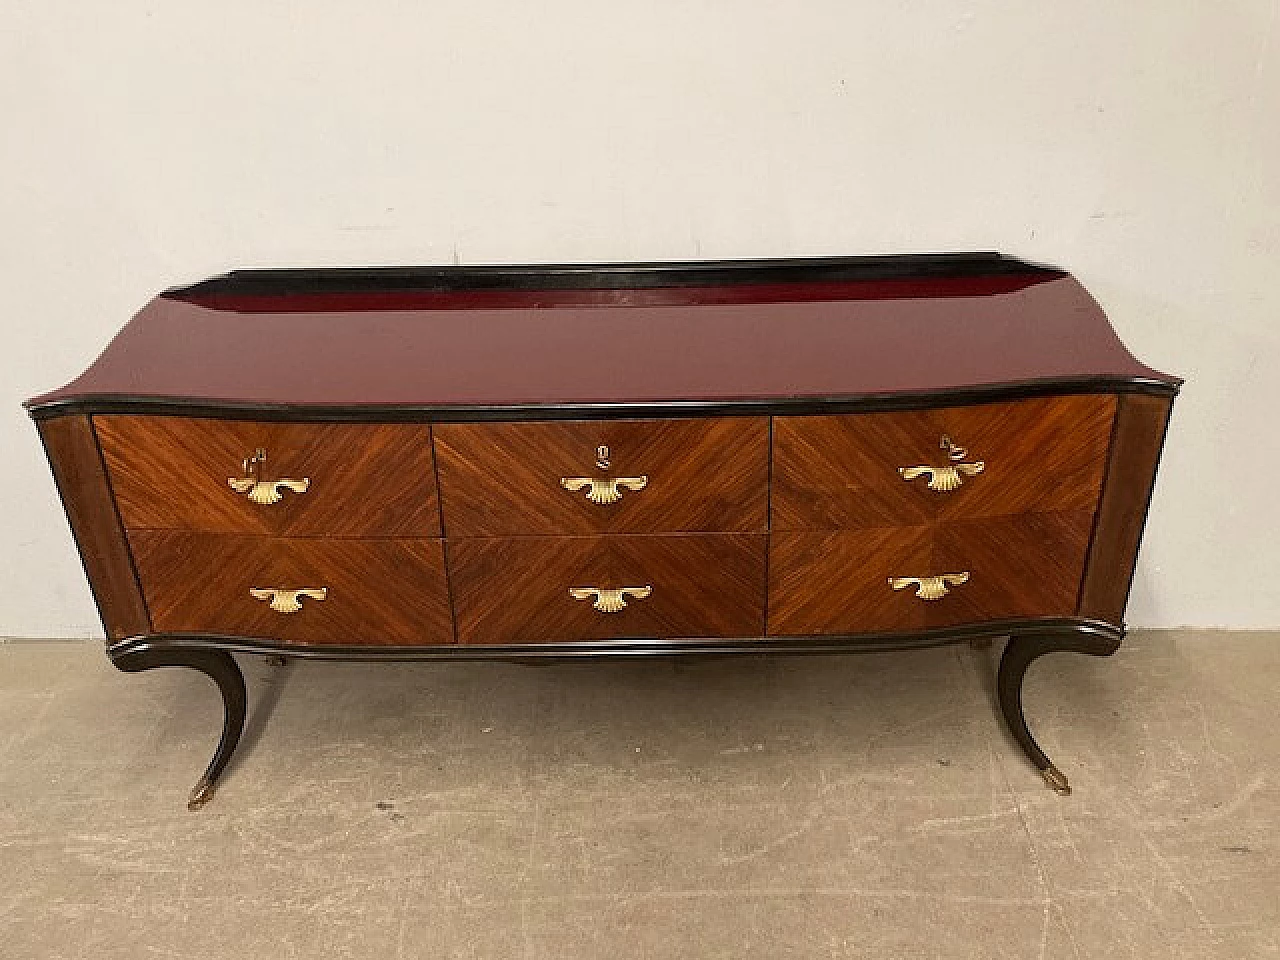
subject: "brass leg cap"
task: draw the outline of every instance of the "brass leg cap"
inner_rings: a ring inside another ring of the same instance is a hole
[[[1050,766],[1041,771],[1042,775],[1048,786],[1060,795],[1065,796],[1070,795],[1072,791],[1067,777],[1054,767]]]
[[[200,809],[211,800],[215,792],[216,786],[214,783],[202,779],[196,786],[191,793],[188,802],[187,807],[189,811],[196,811]]]

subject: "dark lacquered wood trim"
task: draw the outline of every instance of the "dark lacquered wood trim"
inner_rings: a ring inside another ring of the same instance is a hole
[[[218,294],[189,298],[162,293],[158,299],[184,302],[221,312],[286,314],[291,313],[323,314],[329,312],[487,310],[577,307],[655,307],[798,303],[821,301],[866,301],[901,299],[940,299],[992,296],[1014,293],[1041,283],[1062,278],[1064,274],[1038,272],[965,276],[902,277],[878,280],[760,284],[728,283],[711,286],[679,286],[500,289],[426,289],[319,292],[282,295],[260,294]]]
[[[112,659],[134,650],[160,647],[217,650],[236,653],[263,654],[321,660],[374,660],[383,661],[571,659],[687,655],[827,654],[887,651],[928,647],[979,639],[1043,635],[1046,631],[1092,637],[1117,644],[1123,637],[1123,628],[1104,622],[1082,618],[1041,618],[985,623],[919,631],[908,634],[878,634],[808,637],[772,637],[765,639],[631,639],[526,645],[439,645],[415,647],[353,646],[302,646],[276,643],[249,638],[204,634],[148,634],[123,640],[107,650]]]
[[[1127,395],[1119,398],[1109,459],[1081,589],[1077,612],[1080,616],[1118,624],[1122,623],[1136,566],[1137,555],[1153,491],[1159,461],[1168,427],[1173,397]]]
[[[238,270],[190,285],[166,290],[163,296],[195,302],[216,298],[311,296],[368,292],[498,290],[613,289],[852,282],[900,279],[1026,274],[1046,278],[1065,275],[1060,269],[1033,264],[994,252],[957,253],[707,261],[447,266],[403,266]]]
[[[1023,683],[1027,670],[1036,659],[1049,653],[1068,652],[1104,657],[1114,654],[1120,645],[1120,637],[1084,633],[1068,630],[1050,630],[1039,634],[1030,633],[1010,638],[1003,651],[997,676],[997,700],[1009,730],[1028,758],[1042,774],[1049,786],[1063,796],[1071,793],[1068,778],[1053,765],[1030,731],[1023,709]]]
[[[86,416],[70,416],[38,422],[37,426],[97,609],[109,639],[116,640],[150,630],[150,621],[91,420]]]
[[[137,414],[260,420],[352,422],[470,422],[571,419],[630,419],[716,416],[799,415],[891,411],[943,406],[958,406],[1069,394],[1138,394],[1170,398],[1176,394],[1181,383],[1145,378],[1116,377],[1106,375],[1039,380],[923,391],[835,397],[806,397],[651,403],[625,403],[415,406],[379,405],[340,406],[198,401],[180,397],[152,397],[119,395],[83,396],[41,404],[25,403],[28,413],[37,421],[60,416],[90,414]]]
[[[197,810],[211,798],[218,780],[230,760],[243,733],[246,710],[246,689],[242,673],[230,654],[221,651],[165,646],[133,645],[126,643],[110,645],[108,654],[114,665],[123,672],[134,673],[161,667],[185,667],[199,671],[214,681],[223,700],[224,716],[222,734],[212,759],[190,796],[188,810]]]

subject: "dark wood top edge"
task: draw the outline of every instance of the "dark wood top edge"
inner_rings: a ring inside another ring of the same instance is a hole
[[[312,295],[398,291],[521,290],[558,289],[608,289],[885,280],[899,278],[950,277],[1026,274],[1050,279],[1065,275],[1064,271],[991,252],[919,254],[705,261],[665,261],[630,263],[576,263],[505,265],[407,266],[240,269],[192,284],[165,290],[163,297],[199,303],[209,298]]]
[[[1005,637],[1048,632],[1073,632],[1119,642],[1125,633],[1122,625],[1081,618],[1044,618],[1023,620],[997,621],[908,633],[883,633],[856,635],[795,637],[787,636],[726,639],[666,639],[642,638],[531,645],[476,645],[446,644],[412,647],[372,645],[291,645],[242,637],[208,634],[148,634],[123,640],[109,646],[107,652],[111,658],[155,648],[213,649],[245,654],[274,654],[315,660],[376,660],[380,661],[554,659],[703,654],[737,654],[756,655],[876,652],[943,645],[981,638]]]
[[[1066,276],[1061,273],[1019,273],[970,275],[904,276],[878,279],[798,281],[786,280],[769,283],[718,282],[713,285],[585,286],[573,287],[546,285],[518,288],[319,290],[298,290],[287,294],[219,292],[182,297],[161,294],[156,301],[187,304],[224,313],[311,314],[392,311],[447,311],[521,309],[558,309],[576,307],[610,307],[752,305],[793,302],[931,299],[963,298],[1009,294]]]
[[[426,406],[373,404],[337,406],[255,403],[172,397],[129,396],[120,394],[75,396],[48,401],[28,400],[24,405],[34,420],[76,414],[142,414],[237,419],[364,422],[457,422],[572,419],[640,419],[709,416],[799,415],[850,412],[875,412],[936,406],[952,406],[1064,394],[1139,393],[1173,397],[1183,381],[1101,375],[946,388],[928,391],[834,397],[751,398],[697,401],[582,403]]]

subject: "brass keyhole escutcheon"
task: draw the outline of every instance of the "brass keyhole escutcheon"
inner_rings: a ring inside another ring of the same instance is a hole
[[[943,493],[953,491],[960,487],[967,478],[975,477],[983,472],[986,466],[984,461],[963,462],[969,453],[965,447],[955,444],[948,435],[942,435],[938,448],[946,452],[949,463],[943,466],[921,465],[899,468],[899,473],[903,480],[909,482],[921,477],[927,477],[927,485],[930,490]]]
[[[606,506],[616,503],[622,499],[624,491],[640,491],[648,485],[648,475],[631,477],[612,477],[601,479],[586,477],[562,477],[560,483],[563,488],[572,492],[585,491],[585,497],[592,503]],[[602,471],[608,470],[611,465],[611,454],[608,446],[601,444],[596,449],[595,466]]]
[[[955,444],[949,436],[944,434],[940,439],[939,448],[946,452],[950,461],[957,462],[964,460],[968,456],[967,448]]]
[[[272,480],[262,478],[262,468],[267,459],[267,451],[263,448],[257,448],[252,455],[242,460],[242,476],[227,478],[228,485],[234,492],[246,495],[251,502],[261,505],[270,505],[280,502],[283,498],[282,490],[288,490],[298,495],[305,493],[310,485],[309,477],[298,480],[283,478]]]

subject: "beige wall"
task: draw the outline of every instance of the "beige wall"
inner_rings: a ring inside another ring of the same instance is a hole
[[[11,0],[0,14],[0,337],[0,440],[9,457],[0,477],[0,635],[81,636],[100,630],[33,432],[17,403],[78,373],[130,313],[160,288],[239,266],[715,258],[992,249],[1070,267],[1097,296],[1137,355],[1190,381],[1178,405],[1130,610],[1137,625],[1280,625],[1277,491],[1280,439],[1272,404],[1280,297],[1280,46],[1276,2],[917,2],[671,3],[179,2]]]

